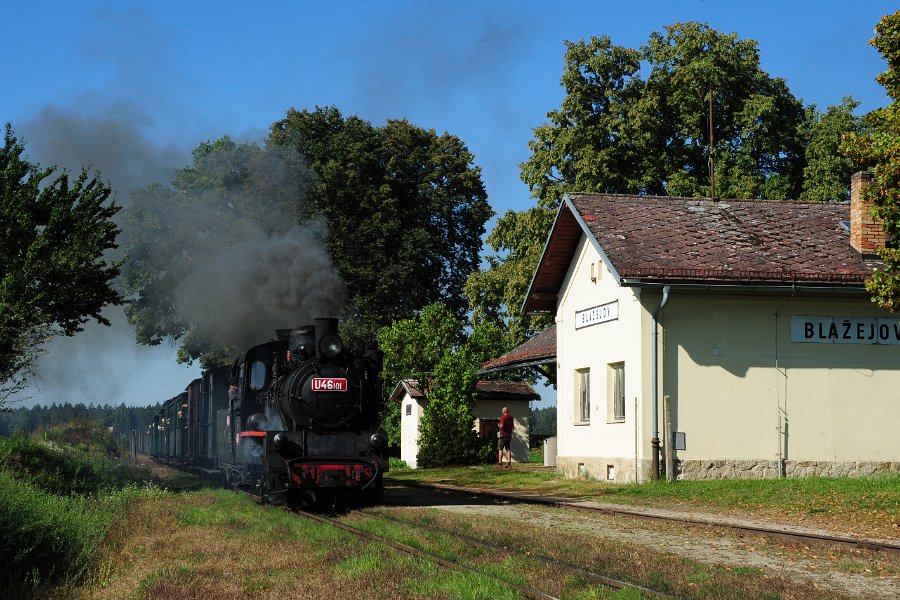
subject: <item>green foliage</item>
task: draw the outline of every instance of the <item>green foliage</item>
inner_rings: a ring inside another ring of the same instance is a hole
[[[380,128],[355,116],[345,117],[334,107],[306,111],[290,110],[285,119],[272,125],[269,144],[297,148],[308,160],[316,178],[306,197],[304,219],[322,214],[328,223],[327,247],[347,285],[349,302],[343,333],[354,342],[369,339],[381,328],[399,319],[407,319],[424,306],[439,301],[460,318],[467,308],[461,289],[468,275],[477,268],[485,222],[491,215],[480,173],[463,141],[452,135],[419,128],[404,120],[390,120]]]
[[[7,123],[3,147],[0,151],[0,408],[11,392],[21,388],[24,383],[22,374],[31,368],[38,347],[55,334],[75,335],[91,317],[104,324],[110,323],[99,313],[105,305],[122,303],[122,299],[110,284],[119,272],[119,263],[109,263],[104,255],[116,246],[117,228],[111,218],[120,210],[110,199],[111,190],[96,177],[90,178],[84,169],[72,182],[67,171],[55,176],[56,170],[30,163],[23,156],[25,147],[14,137],[11,127]]]
[[[530,421],[530,433],[536,435],[546,435],[551,436],[556,435],[557,431],[556,418],[556,407],[548,407],[540,409],[532,409]]]
[[[17,435],[0,439],[0,528],[6,537],[0,548],[0,585],[14,597],[33,597],[38,591],[61,581],[77,581],[93,563],[98,547],[108,531],[117,512],[141,494],[134,485],[146,482],[149,473],[132,465],[126,465],[117,460],[119,450],[111,433],[100,425],[83,422],[73,422],[65,426],[47,430],[33,436]]]
[[[825,113],[821,113],[813,106],[807,107],[807,123],[805,133],[806,144],[803,189],[799,199],[816,201],[849,200],[848,182],[860,166],[852,158],[840,152],[840,145],[844,136],[863,133],[863,126],[860,118],[854,115],[853,110],[860,104],[848,97],[843,99],[841,105],[829,107]]]
[[[664,32],[654,32],[640,51],[613,45],[608,36],[592,37],[589,41],[567,42],[566,61],[562,82],[567,94],[560,108],[547,114],[550,122],[537,128],[531,145],[532,157],[522,165],[522,177],[545,207],[557,205],[564,191],[631,193],[694,196],[710,196],[708,105],[711,92],[713,105],[717,195],[723,197],[796,197],[800,191],[803,152],[800,130],[805,112],[782,80],[762,72],[756,42],[714,30],[703,23],[689,22],[667,26]],[[645,80],[639,77],[643,60],[649,72]]]
[[[108,405],[99,406],[67,403],[59,404],[54,403],[49,406],[17,407],[6,412],[0,412],[0,436],[6,436],[15,432],[32,433],[41,429],[49,429],[48,435],[54,435],[55,427],[74,421],[84,421],[96,423],[102,426],[103,435],[108,435],[107,428],[112,428],[112,434],[117,440],[130,436],[132,430],[141,431],[155,414],[159,412],[160,406],[156,405],[145,407],[128,407],[123,403],[115,407]]]
[[[716,197],[837,199],[846,196],[853,162],[831,155],[843,132],[858,130],[860,120],[851,114],[855,104],[849,99],[821,114],[812,107],[805,109],[780,78],[772,78],[761,69],[757,42],[717,31],[702,23],[675,23],[650,35],[647,45],[637,50],[614,45],[608,35],[567,43],[561,83],[566,94],[560,107],[547,113],[548,121],[534,129],[530,158],[520,165],[522,179],[537,199],[537,206],[522,212],[505,213],[487,239],[496,254],[487,258],[488,270],[471,275],[465,289],[475,316],[508,326],[510,343],[518,344],[550,325],[549,319],[519,314],[564,192],[626,193],[708,197],[711,193],[708,117],[712,100]]]
[[[483,323],[475,327],[466,335],[463,324],[445,305],[438,303],[426,306],[416,318],[399,321],[381,330],[378,337],[382,349],[385,353],[383,376],[387,389],[392,389],[402,379],[416,380],[427,402],[420,426],[420,453],[416,460],[424,467],[451,464],[469,464],[482,460],[484,444],[473,429],[475,416],[474,407],[478,367],[486,358],[497,356],[506,350],[502,333],[495,325]],[[387,404],[383,424],[392,445],[399,445],[400,405],[394,402]]]
[[[521,314],[522,305],[556,212],[549,207],[537,206],[522,212],[506,211],[487,238],[487,242],[497,254],[485,257],[489,267],[485,270],[473,272],[466,283],[465,291],[473,311],[473,321],[491,323],[507,332],[506,343],[511,348],[520,344],[552,324],[552,318]]]
[[[869,42],[886,58],[888,69],[876,77],[876,81],[883,85],[892,101],[888,106],[871,112],[864,119],[869,131],[860,134],[848,136],[844,148],[850,155],[859,160],[874,174],[874,180],[865,193],[873,202],[873,216],[883,220],[887,237],[895,243],[880,253],[885,263],[866,284],[874,303],[893,312],[900,309],[900,250],[895,242],[900,239],[900,102],[900,11],[882,18],[875,29],[877,35]]]

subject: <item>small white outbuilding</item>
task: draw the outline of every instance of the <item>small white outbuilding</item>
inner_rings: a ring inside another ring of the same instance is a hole
[[[482,436],[495,440],[502,408],[506,405],[514,419],[514,428],[510,448],[513,462],[529,462],[529,419],[530,415],[529,402],[541,398],[529,384],[523,382],[501,381],[478,381],[476,388],[476,402],[475,406],[476,418],[473,428]],[[427,399],[415,380],[402,380],[397,385],[391,396],[391,402],[401,402],[401,459],[412,468],[417,468],[419,424],[427,404]]]

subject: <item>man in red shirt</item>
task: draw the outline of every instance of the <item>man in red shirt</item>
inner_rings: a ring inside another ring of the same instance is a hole
[[[498,462],[497,467],[502,469],[503,463],[503,454],[505,449],[507,459],[507,468],[511,468],[511,460],[510,445],[512,433],[514,425],[514,421],[509,412],[508,407],[504,406],[499,421],[498,444]]]

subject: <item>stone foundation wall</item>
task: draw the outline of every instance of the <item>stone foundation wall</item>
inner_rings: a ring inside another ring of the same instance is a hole
[[[636,466],[634,459],[591,457],[557,457],[557,470],[568,478],[585,478],[600,482],[619,483],[632,483],[650,480],[650,460],[639,460]],[[676,478],[684,480],[733,479],[756,479],[779,478],[777,460],[738,460],[720,459],[716,460],[695,460],[675,461]],[[900,474],[900,461],[886,462],[856,461],[790,461],[784,461],[785,477],[806,477],[810,476],[833,477],[862,477]],[[665,479],[665,460],[661,457],[660,466],[662,470],[660,478]],[[611,472],[614,478],[609,478]]]
[[[679,479],[690,480],[721,479],[757,479],[778,477],[778,462],[774,460],[726,460],[696,460],[676,461],[676,474]],[[900,474],[900,462],[836,461],[793,461],[789,460],[784,462],[785,476],[790,477],[820,476],[825,477],[864,477],[876,475],[885,475]]]
[[[650,466],[650,461],[638,461],[637,470],[634,459],[587,457],[557,457],[556,469],[568,478],[586,478],[600,482],[619,483],[635,483],[638,475],[637,481],[645,481],[648,477]],[[611,473],[613,478],[608,478]]]

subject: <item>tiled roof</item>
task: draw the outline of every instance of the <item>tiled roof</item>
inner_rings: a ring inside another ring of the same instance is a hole
[[[556,325],[554,324],[501,357],[482,363],[481,370],[498,370],[502,368],[514,368],[520,365],[546,359],[550,360],[556,358]]]
[[[540,397],[534,390],[532,386],[524,382],[508,381],[478,381],[476,385],[477,400],[500,399],[511,399],[526,400],[539,399]],[[391,400],[395,401],[401,399],[406,391],[412,398],[423,398],[424,394],[419,390],[417,381],[408,379],[400,381],[391,396]]]
[[[573,255],[583,225],[589,230],[622,280],[676,283],[752,283],[758,285],[822,285],[860,288],[879,263],[864,258],[849,247],[849,234],[840,223],[850,219],[849,203],[682,198],[607,194],[569,194],[569,203],[563,203],[524,307],[525,312],[555,309],[556,296]]]

